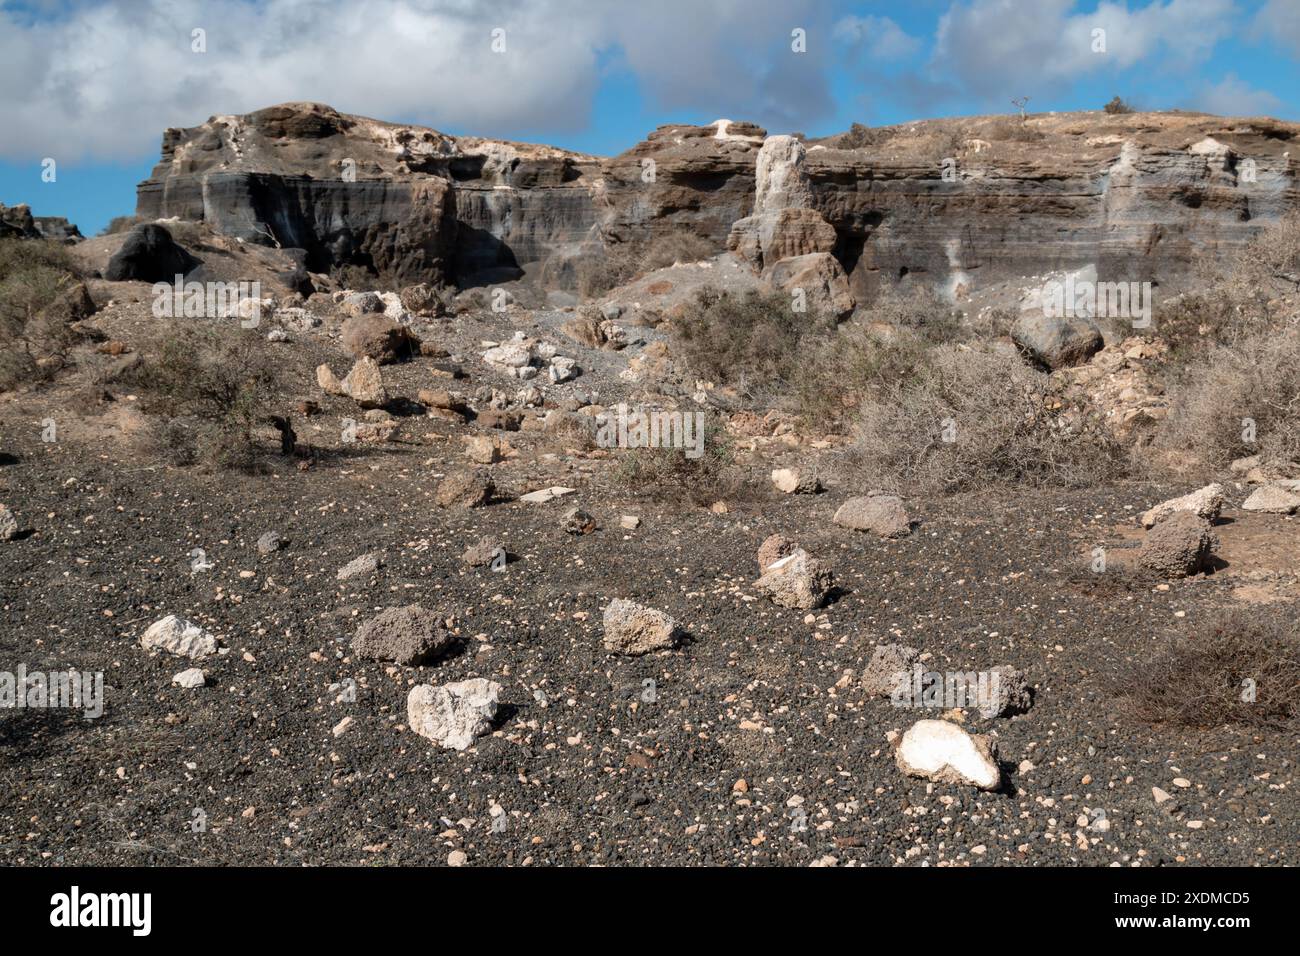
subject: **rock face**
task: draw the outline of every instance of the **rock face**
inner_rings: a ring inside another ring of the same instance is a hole
[[[70,224],[65,217],[35,217],[28,206],[23,203],[9,208],[0,202],[0,238],[43,239],[69,244],[84,238],[76,225]]]
[[[763,272],[784,260],[829,255],[844,278],[847,294],[861,302],[883,285],[922,279],[956,296],[1008,279],[1094,265],[1101,280],[1169,281],[1186,272],[1197,252],[1223,259],[1300,201],[1286,153],[1297,126],[1266,119],[1235,120],[1194,114],[1061,114],[1032,117],[1021,125],[1003,116],[930,121],[874,130],[870,144],[852,148],[844,136],[806,142],[738,122],[664,126],[621,155],[604,160],[557,149],[442,134],[434,130],[345,115],[321,104],[289,103],[244,115],[215,116],[197,127],[165,131],[160,162],[138,191],[137,213],[142,220],[179,216],[252,241],[305,250],[307,268],[318,273],[340,264],[368,265],[411,282],[462,281],[471,275],[539,268],[557,285],[572,281],[572,260],[594,250],[681,234],[704,239],[721,253],[728,245]],[[1253,178],[1242,175],[1244,157],[1252,160]],[[821,258],[815,274],[835,271]]]
[[[475,739],[489,733],[499,705],[500,685],[482,678],[473,679],[436,686],[424,684],[415,686],[408,695],[408,723],[412,731],[446,748],[462,751],[468,748]]]
[[[678,626],[672,618],[660,611],[640,605],[626,599],[614,599],[605,609],[603,615],[604,634],[603,643],[606,650],[635,656],[673,647],[678,636]]]
[[[982,790],[995,790],[999,786],[1001,777],[992,740],[988,736],[968,734],[954,723],[937,720],[920,720],[906,731],[898,742],[895,757],[898,768],[909,776],[919,777],[941,784],[974,786]]]
[[[198,625],[174,615],[168,615],[151,625],[141,637],[141,646],[146,650],[160,650],[177,656],[199,659],[215,654],[218,650],[216,638]]]
[[[453,642],[453,637],[436,614],[416,605],[388,608],[363,624],[357,631],[351,644],[353,651],[360,657],[373,660],[390,661],[407,666],[414,666],[427,663],[445,652]]]

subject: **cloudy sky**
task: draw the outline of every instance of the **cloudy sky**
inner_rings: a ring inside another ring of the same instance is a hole
[[[545,142],[600,154],[620,153],[659,124],[731,118],[757,121],[773,132],[833,133],[856,121],[873,126],[926,117],[1012,111],[1011,98],[1028,95],[1030,111],[1095,109],[1116,93],[1141,109],[1182,108],[1299,119],[1300,0],[915,0],[857,3],[834,0],[118,0],[0,0],[0,203],[27,202],[37,215],[67,215],[88,235],[134,207],[134,187],[156,161],[161,130],[291,100],[316,100],[348,112],[433,126],[439,130]],[[46,158],[57,161],[55,182],[41,180]]]

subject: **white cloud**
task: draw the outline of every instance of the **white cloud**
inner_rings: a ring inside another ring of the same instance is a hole
[[[1275,42],[1288,49],[1292,55],[1300,55],[1300,18],[1297,14],[1295,0],[1268,0],[1257,12],[1253,22],[1251,32],[1253,36]]]
[[[1064,88],[1092,74],[1129,69],[1140,64],[1168,63],[1185,66],[1195,64],[1210,54],[1217,43],[1233,31],[1235,9],[1232,0],[1157,0],[1133,11],[1123,4],[1102,1],[1094,11],[1075,13],[1075,0],[975,0],[954,4],[940,20],[932,70],[941,75],[948,74],[967,92],[988,100],[1018,95],[1041,96]],[[1104,30],[1104,52],[1097,52],[1097,29]]]
[[[506,137],[521,130],[561,133],[584,127],[602,76],[602,54],[610,53],[634,72],[646,96],[658,106],[706,110],[761,121],[805,120],[831,111],[823,54],[816,0],[658,0],[654,3],[603,4],[580,0],[268,0],[255,4],[237,0],[78,0],[54,17],[31,18],[0,2],[0,116],[0,158],[137,159],[155,150],[163,127],[195,125],[213,114],[245,112],[292,99],[325,102],[343,111]],[[788,49],[791,28],[809,30],[809,53],[797,56]],[[191,52],[191,31],[206,29],[207,53]],[[506,53],[493,53],[491,30],[505,29]]]
[[[1230,72],[1220,83],[1203,87],[1194,100],[1194,107],[1210,113],[1231,116],[1252,116],[1275,115],[1283,112],[1283,103],[1277,96],[1265,90],[1253,88]]]
[[[872,59],[889,61],[905,59],[915,54],[921,48],[921,40],[906,33],[892,18],[871,15],[863,16],[849,15],[835,23],[835,36],[859,50]]]

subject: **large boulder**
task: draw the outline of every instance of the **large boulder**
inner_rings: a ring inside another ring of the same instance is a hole
[[[910,521],[900,497],[873,490],[865,496],[851,498],[838,509],[833,519],[834,523],[853,530],[872,532],[884,538],[899,538],[910,534]]]
[[[408,724],[412,731],[446,748],[462,751],[468,748],[475,739],[489,733],[499,707],[500,684],[482,678],[473,679],[436,686],[424,684],[415,686],[408,695]]]
[[[1021,312],[1011,331],[1011,339],[1024,355],[1038,365],[1051,370],[1082,364],[1104,347],[1104,338],[1101,330],[1091,318],[1079,317],[1047,316],[1040,310],[1029,309]]]
[[[771,284],[794,297],[801,292],[802,302],[809,312],[839,318],[851,312],[855,304],[846,274],[837,259],[828,252],[817,252],[779,260],[768,270],[766,277]]]
[[[428,663],[442,654],[453,644],[454,638],[437,614],[417,605],[386,609],[363,624],[356,632],[351,644],[352,650],[361,658],[383,661],[392,661],[401,665],[414,666]]]
[[[363,313],[346,318],[341,330],[341,341],[345,349],[356,359],[369,358],[382,365],[406,360],[419,353],[421,342],[408,328],[399,324],[389,317],[379,313]]]
[[[177,275],[185,275],[201,263],[175,242],[168,229],[155,223],[147,223],[135,227],[118,250],[111,258],[104,273],[104,278],[110,281],[172,282]]]
[[[1196,574],[1206,566],[1215,546],[1214,537],[1208,520],[1190,511],[1184,510],[1174,513],[1160,521],[1149,530],[1138,552],[1139,565],[1146,570],[1164,578],[1180,578]]]
[[[489,503],[495,491],[494,483],[486,473],[475,470],[464,470],[450,474],[442,480],[435,493],[435,502],[438,506],[448,508],[452,507],[467,508],[481,507]]]

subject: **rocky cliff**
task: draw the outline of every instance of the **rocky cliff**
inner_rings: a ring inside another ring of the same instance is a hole
[[[66,243],[72,243],[84,238],[75,224],[70,224],[66,218],[47,216],[38,217],[33,216],[28,205],[22,204],[11,207],[0,204],[0,238],[46,239]]]
[[[805,142],[737,122],[662,127],[629,151],[607,160],[548,147],[445,135],[434,130],[350,116],[318,104],[286,104],[243,116],[218,116],[193,129],[166,131],[161,161],[137,194],[139,217],[201,220],[245,240],[305,249],[312,272],[347,263],[363,264],[408,280],[444,278],[464,283],[513,275],[621,243],[635,244],[679,230],[705,238],[721,251],[729,245],[783,285],[815,272],[821,281],[844,283],[859,300],[883,282],[918,281],[938,285],[957,297],[993,282],[1095,264],[1102,279],[1161,282],[1183,274],[1199,254],[1221,258],[1300,202],[1292,151],[1299,126],[1266,119],[1231,119],[1180,113],[1109,115],[1102,112],[926,121]]]

